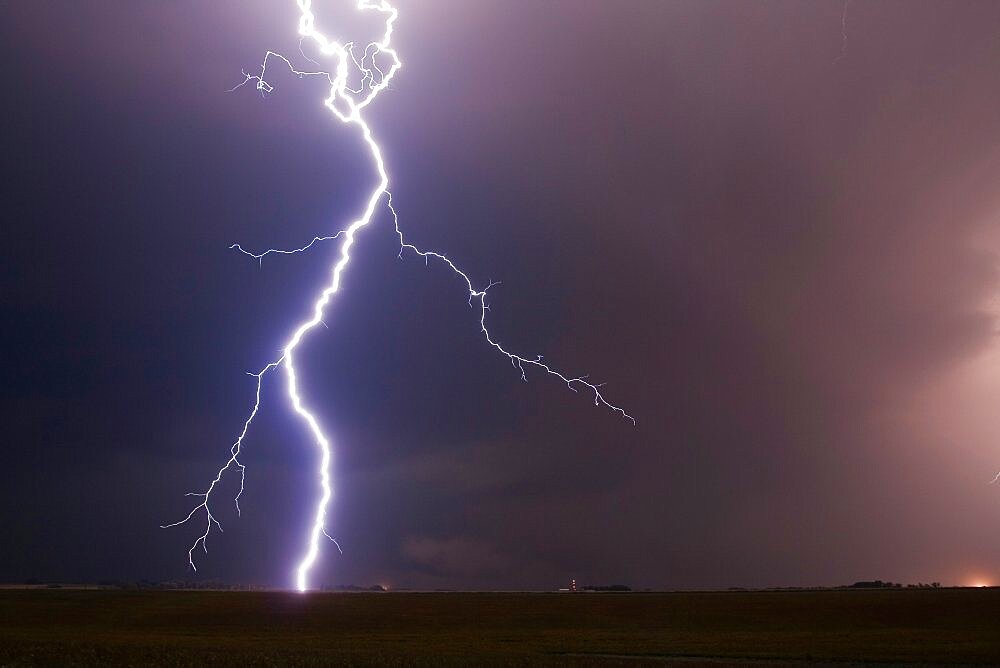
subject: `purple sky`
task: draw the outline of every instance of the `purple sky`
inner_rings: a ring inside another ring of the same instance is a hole
[[[367,116],[384,148],[402,224],[416,243],[450,253],[477,281],[502,280],[492,297],[494,331],[511,348],[608,383],[607,396],[639,419],[637,428],[537,373],[526,383],[482,343],[459,284],[441,270],[397,258],[387,216],[365,233],[327,324],[304,348],[307,388],[338,444],[332,530],[346,554],[326,550],[316,584],[381,582],[410,587],[554,587],[567,580],[663,587],[841,584],[860,579],[1000,583],[1000,487],[987,484],[1000,467],[1000,361],[996,317],[1000,311],[1000,4],[852,0],[842,41],[842,2],[401,1],[396,37],[404,68]],[[156,528],[187,512],[182,493],[205,486],[237,432],[254,388],[244,374],[270,360],[323,284],[335,246],[258,265],[226,247],[292,246],[338,229],[357,212],[374,176],[357,136],[324,113],[321,86],[274,71],[275,93],[264,101],[248,88],[226,93],[271,48],[296,53],[294,2],[0,4],[0,42],[5,60],[3,313],[5,461],[0,580],[183,578],[192,530]],[[260,424],[247,443],[248,477],[242,519],[220,504],[226,534],[212,535],[200,577],[288,585],[315,489],[310,441],[288,413],[281,384],[270,383]]]

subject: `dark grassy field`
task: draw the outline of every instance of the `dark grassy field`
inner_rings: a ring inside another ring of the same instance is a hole
[[[225,592],[27,590],[0,590],[0,665],[196,665],[411,664],[436,665],[630,664],[651,661],[718,664],[806,662],[863,662],[1000,664],[1000,589],[678,593],[536,593],[456,593],[316,594]]]

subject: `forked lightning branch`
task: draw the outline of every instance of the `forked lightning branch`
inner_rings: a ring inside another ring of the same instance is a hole
[[[468,275],[445,254],[420,249],[405,239],[388,189],[390,181],[381,151],[362,113],[386,88],[403,64],[390,44],[398,12],[386,1],[358,0],[356,10],[381,14],[384,28],[381,38],[360,48],[355,43],[334,41],[318,28],[310,0],[297,0],[300,14],[298,28],[302,43],[314,47],[316,69],[298,70],[287,57],[268,50],[257,74],[249,74],[233,91],[252,83],[263,96],[274,91],[267,81],[267,70],[275,60],[299,77],[323,77],[330,83],[329,94],[324,103],[335,119],[359,132],[369,151],[376,179],[361,215],[343,229],[327,236],[319,236],[295,249],[269,249],[255,254],[234,243],[233,248],[261,262],[266,255],[302,253],[318,243],[338,240],[341,246],[328,283],[318,295],[310,316],[297,324],[283,347],[281,356],[250,375],[256,380],[256,391],[251,409],[230,449],[230,455],[204,491],[187,494],[199,501],[182,520],[161,526],[165,528],[199,521],[203,529],[188,550],[189,565],[196,570],[194,555],[199,548],[207,554],[207,540],[213,529],[223,530],[212,511],[213,494],[226,473],[239,475],[239,490],[233,500],[239,514],[239,500],[244,491],[245,467],[241,459],[244,441],[261,406],[262,387],[265,376],[279,369],[284,372],[288,399],[293,410],[308,428],[317,449],[316,476],[319,494],[311,513],[312,523],[295,571],[295,585],[300,592],[310,589],[309,575],[319,557],[323,538],[332,539],[327,531],[327,514],[333,495],[332,470],[334,449],[315,412],[300,392],[297,371],[299,345],[322,321],[327,307],[338,292],[360,232],[371,223],[382,206],[393,221],[400,244],[400,257],[407,253],[421,257],[427,264],[438,263],[461,280],[468,290],[468,302],[477,315],[481,332],[488,345],[507,358],[524,381],[532,367],[556,378],[573,391],[585,391],[597,406],[603,406],[636,423],[633,417],[605,399],[598,384],[591,383],[586,376],[570,376],[549,365],[541,356],[524,357],[505,349],[487,327],[487,293],[493,283],[478,289]],[[321,61],[331,62],[332,67],[324,70]],[[352,88],[350,79],[361,80]]]

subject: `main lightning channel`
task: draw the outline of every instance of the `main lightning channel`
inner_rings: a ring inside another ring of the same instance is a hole
[[[255,400],[241,432],[231,448],[229,458],[204,492],[187,494],[202,499],[183,520],[162,526],[166,528],[185,524],[203,510],[206,527],[188,550],[189,565],[196,570],[193,553],[200,546],[207,554],[207,539],[213,527],[223,530],[209,506],[212,494],[228,469],[235,468],[240,472],[240,488],[234,499],[239,515],[239,499],[244,490],[245,467],[239,459],[244,439],[259,410],[263,378],[279,366],[285,370],[288,396],[293,409],[309,428],[320,454],[317,472],[321,490],[314,512],[305,553],[298,563],[295,573],[296,588],[305,592],[309,587],[309,573],[318,559],[321,539],[325,537],[341,547],[325,529],[327,513],[333,494],[331,475],[332,445],[316,417],[307,407],[300,393],[295,363],[297,348],[309,332],[322,323],[324,310],[341,287],[341,278],[351,259],[351,252],[359,232],[372,222],[379,202],[384,194],[400,243],[400,258],[405,250],[422,257],[427,264],[431,258],[442,263],[463,280],[468,290],[469,306],[478,303],[480,328],[488,343],[507,358],[526,382],[526,366],[534,366],[558,378],[575,392],[582,387],[592,392],[595,405],[603,405],[635,423],[635,419],[619,407],[608,402],[600,391],[601,385],[589,382],[586,376],[568,376],[545,363],[541,355],[530,358],[511,353],[497,342],[486,325],[487,291],[496,284],[492,282],[484,289],[476,289],[468,275],[442,253],[421,250],[405,240],[388,189],[389,179],[380,148],[361,113],[388,85],[402,64],[390,41],[398,12],[385,0],[358,0],[356,7],[359,11],[373,10],[385,15],[382,39],[366,44],[359,58],[351,41],[341,45],[317,30],[311,0],[296,0],[300,11],[299,24],[300,46],[305,39],[313,42],[321,54],[336,60],[335,72],[297,70],[285,56],[272,51],[266,52],[259,74],[244,73],[245,79],[231,91],[253,82],[260,93],[266,95],[275,89],[265,80],[270,59],[280,59],[297,77],[324,77],[330,82],[330,92],[324,104],[343,123],[357,126],[370,153],[379,179],[370,193],[364,212],[345,229],[331,236],[318,236],[304,246],[289,250],[271,249],[255,254],[234,243],[231,248],[260,261],[271,254],[294,254],[306,251],[318,242],[343,238],[338,259],[332,269],[331,281],[313,304],[312,316],[298,325],[282,350],[282,356],[251,375],[257,379]],[[362,74],[357,89],[348,85],[350,64]],[[375,62],[380,53],[387,55],[392,64],[384,70]],[[319,62],[305,57],[319,67]]]

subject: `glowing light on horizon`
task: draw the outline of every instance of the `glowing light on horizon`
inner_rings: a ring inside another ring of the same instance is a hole
[[[361,112],[386,88],[402,64],[396,52],[389,46],[398,12],[385,0],[358,0],[355,7],[360,11],[374,11],[385,15],[384,31],[380,40],[368,43],[358,56],[354,42],[340,43],[332,40],[317,29],[311,0],[297,0],[300,14],[298,31],[302,41],[312,42],[320,55],[335,60],[334,72],[297,70],[288,58],[270,50],[265,54],[259,74],[245,74],[245,80],[230,90],[236,90],[252,82],[264,96],[275,89],[265,80],[268,66],[273,59],[281,61],[298,77],[323,77],[330,82],[330,92],[324,104],[341,123],[357,127],[370,153],[378,178],[361,216],[333,235],[315,237],[308,244],[292,249],[268,249],[260,253],[251,252],[236,244],[230,247],[261,262],[267,255],[305,252],[317,243],[342,239],[338,258],[332,268],[331,280],[314,303],[311,317],[298,324],[283,347],[281,356],[250,376],[256,378],[256,394],[252,409],[230,451],[230,456],[205,491],[187,494],[202,500],[182,520],[161,526],[165,528],[183,525],[204,511],[205,528],[188,550],[188,562],[195,571],[194,552],[200,546],[207,554],[207,539],[213,527],[223,530],[210,508],[211,495],[227,471],[234,467],[239,473],[241,482],[234,501],[239,515],[239,499],[243,492],[245,467],[240,460],[243,442],[260,406],[263,378],[270,371],[282,366],[286,374],[288,398],[294,411],[307,425],[320,455],[316,474],[322,492],[316,504],[305,550],[295,570],[295,585],[300,592],[309,589],[309,574],[319,557],[321,537],[328,538],[341,548],[326,530],[326,516],[333,493],[331,472],[333,455],[332,446],[318,419],[306,405],[299,391],[295,352],[305,336],[321,323],[325,309],[340,288],[341,277],[349,263],[358,232],[371,223],[380,201],[384,198],[400,243],[400,257],[407,251],[422,257],[427,265],[432,260],[442,263],[467,286],[469,306],[477,303],[480,329],[489,345],[506,357],[527,381],[526,368],[535,367],[559,379],[575,392],[583,389],[591,394],[595,406],[604,406],[635,424],[635,419],[621,408],[608,402],[600,391],[601,385],[589,382],[586,376],[570,376],[550,366],[541,356],[523,357],[504,348],[486,326],[487,292],[495,283],[478,290],[469,276],[443,253],[422,250],[405,239],[388,190],[389,178],[380,148]],[[349,88],[348,81],[352,65],[362,77],[358,88]],[[383,56],[388,57],[388,65],[379,66],[376,60]]]

